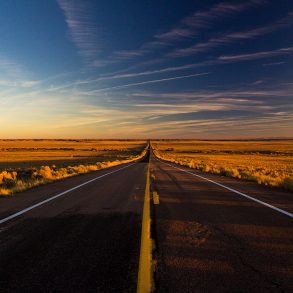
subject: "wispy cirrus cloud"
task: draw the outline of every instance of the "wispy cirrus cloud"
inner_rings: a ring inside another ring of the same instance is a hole
[[[112,58],[116,59],[117,60],[126,60],[134,58],[141,56],[142,56],[148,51],[141,49],[139,50],[123,50],[114,52]]]
[[[151,75],[161,74],[166,73],[183,70],[192,69],[200,66],[200,64],[198,63],[193,63],[191,64],[187,64],[180,66],[175,66],[167,67],[159,69],[149,70],[139,72],[127,73],[123,73],[108,75],[102,76],[94,79],[81,81],[77,83],[79,84],[84,84],[93,83],[104,80],[111,80],[120,79],[133,78]]]
[[[241,89],[217,90],[196,91],[188,92],[167,92],[163,93],[151,92],[140,92],[132,93],[131,96],[139,98],[143,100],[148,101],[153,104],[153,99],[160,103],[168,98],[169,105],[175,104],[190,103],[190,101],[202,101],[200,100],[220,101],[229,103],[233,102],[240,103],[259,103],[263,104],[264,102],[263,98],[268,97],[292,97],[292,87],[288,88],[268,89],[257,89],[253,88],[245,90]]]
[[[162,48],[186,38],[191,38],[199,34],[202,29],[208,28],[215,22],[244,11],[267,3],[265,0],[249,0],[242,3],[232,2],[224,2],[214,5],[208,9],[200,11],[196,11],[191,15],[184,18],[175,26],[168,30],[158,33],[153,36],[153,40],[147,42],[141,45],[141,47],[135,50],[126,50],[114,52],[112,58],[123,60],[133,59]]]
[[[174,41],[178,41],[179,39],[186,38],[194,36],[198,34],[198,30],[210,27],[212,23],[216,21],[242,12],[246,10],[266,3],[266,1],[260,0],[251,0],[244,2],[240,3],[234,2],[224,2],[216,4],[209,9],[201,11],[196,11],[190,16],[183,18],[178,26],[168,31],[155,35],[155,38],[161,41],[165,42]]]
[[[173,131],[175,136],[179,134],[182,129],[190,135],[193,133],[216,132],[220,131],[226,134],[226,126],[236,133],[241,129],[248,131],[252,130],[256,132],[261,132],[261,130],[267,130],[270,134],[273,127],[280,127],[284,128],[284,134],[292,125],[293,121],[291,97],[292,97],[292,88],[285,89],[279,85],[270,88],[256,89],[255,86],[249,85],[244,89],[211,90],[187,92],[155,92],[151,91],[145,92],[132,93],[133,103],[137,108],[143,108],[147,115],[144,120],[150,133],[168,134],[169,138]],[[239,125],[239,119],[241,119],[241,125]]]
[[[90,15],[90,9],[87,1],[81,1],[57,0],[60,7],[63,10],[65,18],[65,21],[69,29],[70,34],[73,42],[78,49],[80,55],[87,61],[93,61],[96,57],[101,48],[101,43],[97,35],[99,31],[94,21]]]
[[[253,8],[267,3],[267,0],[250,0],[243,2],[223,2],[216,4],[209,9],[208,10],[195,12],[192,16],[187,17],[182,20],[182,24],[183,23],[191,27],[196,27],[194,28],[205,26],[205,27],[209,26],[212,20],[217,19],[223,17],[228,17],[237,13],[239,13],[251,8]]]
[[[15,88],[20,87],[27,88],[35,86],[41,83],[41,81],[40,80],[36,80],[29,78],[29,74],[30,75],[24,67],[15,61],[9,58],[5,57],[0,57],[0,86],[4,87]]]
[[[216,58],[196,63],[192,63],[176,66],[164,67],[157,69],[151,70],[139,71],[127,73],[122,73],[102,76],[95,79],[80,81],[80,84],[94,83],[99,81],[106,80],[113,80],[118,79],[133,78],[152,75],[162,74],[172,72],[188,70],[196,68],[216,65],[244,61],[268,58],[276,56],[284,56],[293,53],[292,49],[293,47],[288,47],[284,48],[281,48],[274,50],[269,51],[253,52],[245,54],[235,55],[226,55],[215,57]],[[274,63],[263,64],[263,66],[278,65],[283,64],[287,62],[272,62]]]
[[[279,61],[281,62],[276,62],[264,63],[263,66],[274,66],[286,64],[286,62],[284,61]]]
[[[157,70],[138,72],[126,74],[120,74],[108,75],[100,77],[93,79],[80,80],[71,82],[65,84],[54,86],[50,86],[46,91],[53,92],[60,92],[60,90],[64,90],[79,86],[92,84],[93,85],[97,84],[97,82],[107,80],[115,80],[145,76],[171,72],[176,71],[198,67],[197,64],[188,64],[181,67],[174,67],[164,68]],[[126,87],[130,87],[140,85],[156,83],[163,82],[171,80],[181,79],[199,76],[210,74],[209,72],[203,72],[205,73],[200,73],[175,77],[159,79],[152,80],[148,80],[140,82],[131,83],[119,85],[96,90],[97,91],[107,91],[111,89],[117,89]]]
[[[172,51],[166,54],[167,57],[185,57],[193,55],[201,52],[205,52],[211,49],[215,48],[235,42],[242,40],[252,39],[271,33],[275,32],[285,27],[289,26],[293,24],[293,12],[289,12],[287,16],[271,24],[249,30],[239,32],[235,32],[223,34],[219,36],[210,38],[208,41],[194,44],[194,45],[184,48],[179,48]]]
[[[196,34],[195,30],[193,30],[189,28],[175,28],[171,30],[163,33],[158,34],[154,36],[155,38],[161,41],[161,44],[167,44],[167,42],[176,41],[177,41],[182,38],[188,38],[193,36]]]
[[[219,134],[218,138],[245,137],[245,133],[249,132],[252,137],[262,137],[270,134],[272,130],[278,130],[281,137],[284,129],[292,127],[292,116],[282,118],[274,117],[274,114],[269,115],[250,117],[243,115],[240,116],[242,122],[239,126],[239,113],[234,117],[218,118],[210,119],[212,118],[200,119],[192,119],[181,121],[160,121],[160,128],[155,125],[146,127],[149,134],[158,135],[161,137],[175,138],[181,134],[181,137],[191,138],[197,135],[201,138],[210,138],[212,133],[214,137]],[[184,132],[185,136],[182,136],[182,132]],[[227,132],[227,128],[230,130]]]
[[[173,77],[160,79],[150,80],[139,82],[123,84],[122,85],[107,87],[108,88],[103,88],[91,91],[89,91],[85,94],[91,95],[101,92],[119,89],[132,87],[142,85],[152,84],[170,81],[175,80],[185,79],[194,77],[205,76],[210,74],[210,72],[203,72],[205,73],[201,73],[186,75]]]
[[[244,102],[238,104],[234,104],[228,101],[220,101],[213,103],[207,103],[205,102],[176,105],[160,104],[157,107],[152,104],[138,104],[136,107],[145,109],[143,114],[137,109],[138,117],[141,119],[136,118],[135,123],[131,125],[131,131],[148,133],[153,136],[159,135],[161,137],[165,135],[169,137],[180,135],[182,138],[182,130],[189,137],[197,133],[202,137],[206,133],[220,132],[221,134],[234,136],[239,133],[240,129],[244,131],[242,135],[247,136],[247,130],[250,134],[254,132],[258,133],[267,130],[270,134],[273,128],[279,129],[284,128],[285,131],[292,126],[292,115],[289,111],[281,112],[274,111],[271,107],[264,105],[258,105],[248,104]],[[239,125],[239,119],[241,119],[241,125]],[[125,129],[130,129],[125,125]],[[229,127],[229,132],[226,131]]]
[[[264,51],[252,53],[235,55],[226,55],[218,57],[219,62],[220,61],[229,62],[237,62],[242,61],[253,60],[258,59],[271,57],[275,56],[292,54],[293,52],[293,47],[288,47],[286,48],[282,48],[274,50],[268,51]]]
[[[285,56],[293,53],[293,47],[287,47],[285,48],[281,48],[274,50],[269,51],[265,51],[251,52],[246,54],[230,55],[222,55],[209,60],[203,61],[202,62],[185,64],[177,66],[164,67],[157,69],[151,70],[139,71],[127,73],[122,73],[108,74],[97,78],[91,79],[82,80],[74,81],[69,83],[56,86],[50,86],[47,91],[56,91],[65,90],[69,88],[76,87],[82,85],[87,85],[92,84],[94,85],[98,82],[106,80],[115,80],[132,78],[136,78],[180,71],[184,71],[199,68],[213,66],[224,64],[241,62],[245,61],[269,58],[277,56]],[[103,89],[99,89],[96,91],[107,91],[111,89],[117,89],[126,87],[130,87],[138,85],[167,81],[169,79],[157,79],[159,80],[141,81],[143,82],[130,83],[117,86],[109,87]],[[286,62],[273,62],[266,65],[268,66],[284,64]],[[204,73],[205,76],[208,73]],[[196,77],[199,74],[195,74]],[[266,66],[264,63],[263,66]]]
[[[180,47],[168,52],[160,57],[138,63],[130,67],[126,72],[130,69],[156,65],[167,62],[171,59],[191,56],[202,52],[204,53],[212,49],[224,46],[244,40],[254,39],[264,35],[276,32],[293,24],[293,12],[291,11],[284,17],[272,23],[255,28],[243,31],[223,33],[204,42],[196,43],[190,47],[180,48]],[[228,16],[232,16],[236,13],[243,11],[252,7],[256,7],[267,3],[267,1],[248,1],[244,3],[231,3],[225,2],[212,6],[209,10],[196,12],[194,15],[183,19],[180,23],[188,23],[190,29],[192,34],[198,32],[202,33],[201,28],[213,26],[213,20],[224,18]],[[125,60],[134,59],[154,50],[170,45],[170,43],[180,40],[182,36],[187,36],[189,33],[178,26],[172,30],[157,35],[158,38],[154,41],[143,44],[141,48],[137,50],[125,50],[117,53],[116,59]],[[194,68],[207,65],[213,65],[219,63],[219,61],[205,61],[190,66]],[[142,75],[156,74],[164,71],[159,69],[154,71],[149,70],[144,72]],[[122,74],[112,78],[120,78],[131,77],[129,74]],[[185,70],[184,66],[175,66],[180,70]],[[171,71],[176,70],[176,67],[170,68]],[[174,37],[179,35],[178,40]]]
[[[1,75],[4,75],[12,77],[22,77],[24,74],[25,69],[21,65],[10,58],[8,58],[4,56],[0,56],[0,71]]]
[[[39,80],[15,80],[13,81],[4,79],[0,79],[0,86],[7,87],[11,87],[15,88],[19,87],[28,88],[33,87],[40,84],[42,82]]]

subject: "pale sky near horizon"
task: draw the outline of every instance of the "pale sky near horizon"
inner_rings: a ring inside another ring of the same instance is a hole
[[[8,0],[0,2],[0,138],[202,138],[207,139],[281,137],[292,137],[293,129],[293,0],[184,1],[170,0],[123,0]]]

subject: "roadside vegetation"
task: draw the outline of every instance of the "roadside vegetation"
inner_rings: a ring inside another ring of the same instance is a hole
[[[293,190],[293,140],[273,140],[271,141],[157,141],[152,144],[155,153],[158,158],[195,169],[202,172],[217,174],[244,180],[254,181],[259,184]]]
[[[144,147],[146,143],[145,141],[129,140],[46,140],[0,140],[0,171],[30,168],[38,168],[43,165],[62,167],[66,167],[70,165],[91,164],[95,164],[96,162],[111,161],[118,159],[121,160],[126,159],[133,155],[138,155]]]
[[[57,145],[52,151],[52,146],[45,147],[46,141],[26,141],[23,144],[19,141],[12,141],[14,150],[10,150],[10,156],[1,157],[3,165],[12,166],[19,166],[16,168],[8,168],[0,171],[0,196],[8,196],[15,193],[20,192],[33,187],[80,174],[87,173],[131,162],[135,161],[143,157],[146,153],[146,142],[115,141],[94,141],[95,147],[91,146],[95,155],[88,156],[86,153],[82,158],[82,164],[78,164],[79,158],[72,160],[71,155],[67,156],[68,149],[64,145],[69,141],[58,141]],[[88,141],[80,141],[78,150],[72,146],[70,152],[77,152],[79,153],[88,152]],[[8,152],[7,147],[3,149],[3,144],[8,141],[0,141],[0,149],[4,152]],[[47,157],[46,161],[51,163],[51,165],[39,165],[45,161],[41,159]],[[38,145],[35,147],[27,147],[27,144],[32,145]],[[51,152],[58,153],[58,155],[53,156]],[[17,154],[14,161],[12,155]],[[49,145],[54,141],[47,141]],[[42,147],[38,144],[41,143]],[[13,163],[12,165],[9,160]]]

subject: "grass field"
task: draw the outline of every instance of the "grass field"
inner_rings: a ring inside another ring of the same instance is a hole
[[[0,140],[0,196],[7,195],[22,191],[35,186],[63,178],[93,171],[129,162],[138,158],[144,154],[144,150],[146,146],[146,141],[129,141],[99,140]]]
[[[65,167],[69,165],[86,164],[102,161],[112,161],[118,159],[125,159],[132,155],[138,155],[144,147],[146,142],[144,141],[121,141],[87,140],[0,140],[0,171],[8,170],[12,170],[20,168],[39,167],[43,165],[55,165],[58,167]]]
[[[168,161],[174,162],[204,172],[218,174],[245,180],[257,181],[260,184],[293,190],[293,140],[250,141],[193,141],[175,140],[173,141],[154,141],[152,145],[158,157]]]

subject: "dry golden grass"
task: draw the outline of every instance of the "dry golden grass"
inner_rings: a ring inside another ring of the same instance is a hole
[[[0,142],[0,149],[3,148],[43,148],[47,149],[54,148],[64,148],[87,149],[96,148],[100,150],[107,148],[109,150],[124,150],[132,146],[136,146],[140,144],[144,144],[146,142],[142,140],[106,140],[84,139],[77,140],[55,139],[34,139],[36,140],[30,139],[2,139]]]
[[[241,179],[255,181],[261,184],[270,186],[281,187],[289,190],[293,190],[293,140],[275,140],[273,141],[172,141],[154,142],[153,146],[158,157],[175,163],[193,168],[203,172],[218,174]]]
[[[69,152],[85,152],[81,165],[81,160],[75,159],[68,159],[67,154],[68,150],[64,147],[69,142],[59,141],[56,145],[56,141],[48,141],[49,147],[45,148],[45,141],[23,141],[23,143],[12,141],[1,141],[0,145],[2,148],[2,152],[8,152],[10,156],[2,157],[2,162],[10,167],[0,173],[0,196],[6,196],[14,193],[23,191],[29,188],[57,180],[110,167],[137,160],[144,156],[146,152],[146,142],[140,141],[91,141],[91,146],[95,146],[93,151],[95,155],[88,155],[89,141],[70,142],[72,150]],[[45,165],[48,161],[51,165]],[[54,150],[51,149],[54,143]],[[3,145],[7,146],[4,149]]]
[[[69,165],[88,164],[93,164],[99,161],[112,161],[118,159],[125,159],[132,155],[136,155],[140,153],[145,144],[145,141],[121,141],[87,140],[0,140],[0,171],[22,168],[39,167],[43,165],[55,165],[59,167],[65,167]]]

